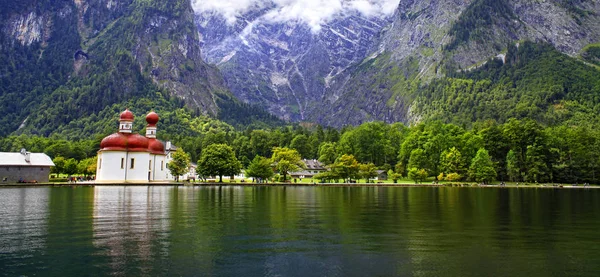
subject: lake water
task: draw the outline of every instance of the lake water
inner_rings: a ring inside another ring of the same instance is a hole
[[[350,276],[600,276],[600,189],[461,188],[387,187],[148,187],[99,187],[0,188],[0,275],[15,276]]]

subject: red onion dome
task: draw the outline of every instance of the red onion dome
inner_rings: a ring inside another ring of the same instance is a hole
[[[139,152],[144,152],[148,151],[148,145],[149,143],[147,138],[138,134],[132,134],[128,136],[128,142],[127,149],[128,151]]]
[[[121,113],[120,116],[120,120],[123,121],[134,121],[134,114],[130,111],[127,109]]]
[[[138,134],[120,133],[116,133],[106,137],[101,141],[100,145],[100,149],[106,151],[119,151],[142,152],[147,152],[149,143],[147,138]]]
[[[159,119],[159,118],[158,114],[153,111],[146,116],[146,122],[147,122],[149,126],[154,126],[158,123]]]
[[[164,155],[165,153],[165,147],[163,143],[159,140],[152,138],[149,139],[148,150],[148,151],[153,154],[160,154]]]
[[[103,150],[126,150],[127,146],[127,136],[124,135],[126,134],[120,133],[115,133],[113,134],[108,136],[103,139],[100,144],[100,149]]]

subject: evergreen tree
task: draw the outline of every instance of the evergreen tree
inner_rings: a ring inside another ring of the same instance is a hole
[[[271,162],[269,159],[257,155],[251,162],[246,170],[246,176],[250,177],[257,178],[264,180],[267,180],[273,176],[274,174],[271,164]]]
[[[487,151],[483,148],[478,150],[478,151],[475,157],[472,161],[471,165],[469,169],[469,174],[472,180],[479,182],[488,183],[493,181],[496,177],[496,172],[494,168],[494,165]]]

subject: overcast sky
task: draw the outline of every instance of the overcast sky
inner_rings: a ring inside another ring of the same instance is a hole
[[[274,22],[284,22],[292,20],[298,20],[306,23],[315,31],[320,30],[320,25],[328,21],[336,16],[346,14],[350,12],[357,12],[369,17],[380,17],[393,14],[398,5],[400,0],[192,0],[192,6],[197,13],[212,11],[219,13],[224,16],[229,24],[235,23],[236,17],[252,7],[262,7],[274,2],[276,7],[269,12],[264,18]]]

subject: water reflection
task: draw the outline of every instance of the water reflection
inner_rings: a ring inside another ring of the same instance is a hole
[[[596,232],[600,226],[600,190],[501,189],[436,188],[318,187],[59,187],[55,188],[20,188],[0,189],[0,273],[7,275],[95,275],[139,276],[152,275],[284,276],[362,276],[366,275],[435,276],[441,275],[506,276],[592,275],[600,270]]]

